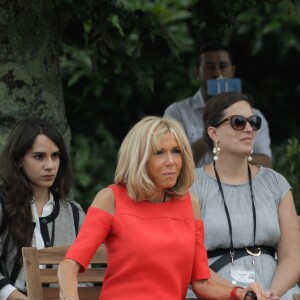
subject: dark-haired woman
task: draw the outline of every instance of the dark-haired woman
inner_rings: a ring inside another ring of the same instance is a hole
[[[69,194],[72,183],[72,175],[67,150],[62,136],[57,129],[48,122],[37,118],[28,118],[18,122],[13,129],[6,142],[0,160],[0,177],[2,185],[1,191],[0,222],[1,229],[0,242],[0,251],[2,262],[2,267],[0,271],[0,300],[26,299],[25,277],[23,271],[21,250],[23,246],[36,246],[38,249],[55,245],[68,244],[73,242],[82,223],[84,216],[84,212],[79,204],[69,199]]]
[[[246,286],[254,281],[270,292],[270,300],[291,300],[293,294],[300,293],[300,289],[296,284],[300,276],[300,238],[296,211],[290,185],[282,175],[272,169],[257,165],[250,164],[255,134],[260,128],[262,119],[254,114],[250,102],[245,95],[237,93],[224,93],[213,97],[208,101],[203,114],[204,128],[204,136],[209,148],[214,154],[214,161],[197,170],[197,177],[192,189],[197,195],[200,201],[201,211],[205,226],[205,244],[208,251],[209,261],[211,268],[224,278],[238,285]]]

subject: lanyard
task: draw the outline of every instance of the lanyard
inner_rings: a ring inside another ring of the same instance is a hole
[[[227,204],[226,205],[224,194],[222,186],[218,173],[216,169],[215,160],[213,163],[215,173],[219,188],[220,192],[221,192],[224,203],[226,215],[227,217],[230,234],[230,253],[233,261],[234,254],[234,251],[232,233],[232,226]],[[254,226],[253,229],[253,236],[254,236],[253,240],[254,240],[253,248],[256,252],[257,248],[259,251],[260,249],[256,247],[255,243],[256,235],[256,212],[254,202],[253,190],[252,185],[252,176],[249,164],[248,166],[248,174],[250,190],[252,204],[253,222]],[[248,251],[246,246],[246,248],[247,252],[252,255],[256,256],[255,252]]]

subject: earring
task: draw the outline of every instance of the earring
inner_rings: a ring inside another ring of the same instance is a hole
[[[215,160],[215,161],[219,159],[219,157],[218,157],[221,151],[221,150],[218,146],[218,142],[216,142],[214,147],[213,150],[214,155],[215,154],[213,159]]]
[[[253,149],[247,158],[248,162],[251,162],[252,160],[251,154],[253,153]]]

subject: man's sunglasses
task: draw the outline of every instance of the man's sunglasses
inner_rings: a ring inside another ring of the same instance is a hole
[[[217,127],[223,123],[227,121],[231,121],[230,122],[231,127],[235,130],[241,131],[242,130],[246,127],[247,121],[255,132],[256,131],[260,129],[262,120],[260,116],[255,115],[249,116],[251,117],[246,118],[240,115],[232,115],[219,122],[214,126]]]

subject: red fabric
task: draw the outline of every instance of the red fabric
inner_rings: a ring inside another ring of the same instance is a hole
[[[238,300],[238,298],[236,294],[237,289],[241,288],[242,289],[244,288],[240,286],[235,286],[231,291],[230,295],[230,299],[233,300]]]
[[[127,299],[146,300],[176,300],[184,299],[191,279],[201,279],[210,277],[206,252],[203,243],[203,222],[194,220],[190,196],[189,194],[180,199],[172,199],[163,203],[136,202],[128,197],[125,187],[118,185],[111,186],[114,193],[116,205],[116,211],[113,217],[99,209],[91,207],[88,211],[78,237],[66,256],[77,261],[85,267],[89,264],[90,259],[101,243],[105,242],[107,249],[108,266],[101,294],[99,300],[123,300]]]
[[[209,268],[208,263],[207,251],[204,245],[204,224],[202,220],[195,220],[195,233],[196,231],[195,248],[196,249],[195,253],[193,269],[191,280],[191,281],[203,279],[207,279],[211,277]]]
[[[111,230],[111,225],[113,220],[113,216],[104,211],[94,207],[89,207],[83,223],[77,237],[72,245],[66,254],[65,258],[70,258],[76,261],[82,265],[81,272],[85,270],[89,264],[90,260],[94,255],[97,250],[104,241]]]

